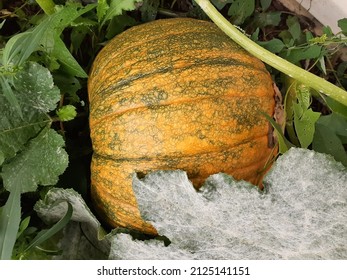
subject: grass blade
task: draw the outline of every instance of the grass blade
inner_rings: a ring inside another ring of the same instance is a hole
[[[268,115],[264,112],[261,112],[261,113],[270,123],[273,127],[275,131],[279,144],[279,150],[280,154],[284,154],[286,152],[292,147],[294,147],[294,145],[288,141],[285,137],[279,124],[274,121],[276,120],[273,119]]]
[[[18,231],[20,223],[21,214],[20,197],[20,189],[17,189],[10,193],[9,197],[5,205],[1,208],[0,217],[0,260],[6,260],[11,259],[13,248],[16,241]]]
[[[22,119],[23,119],[23,116],[20,104],[19,103],[17,98],[14,93],[10,84],[11,78],[11,77],[2,76],[0,73],[0,82],[2,90],[2,92],[6,99],[8,101],[12,108],[16,109],[15,110]]]
[[[68,208],[66,213],[64,217],[63,217],[54,225],[49,229],[43,230],[37,234],[37,235],[28,246],[24,251],[25,252],[39,245],[50,238],[64,228],[70,220],[72,216],[73,210],[72,204],[67,201],[65,202],[68,204]],[[56,203],[60,203],[63,201],[60,201]]]

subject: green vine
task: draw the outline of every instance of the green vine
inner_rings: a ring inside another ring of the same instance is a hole
[[[347,106],[347,92],[322,78],[319,77],[301,68],[274,54],[255,43],[241,32],[219,13],[217,9],[211,4],[209,0],[195,0],[195,1],[214,23],[233,40],[253,55],[272,67],[278,70],[292,78],[306,85],[306,86],[314,89],[321,94],[324,94],[329,97],[342,104]]]

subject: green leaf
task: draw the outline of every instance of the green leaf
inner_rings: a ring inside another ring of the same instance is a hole
[[[279,153],[282,154],[286,153],[291,147],[294,147],[294,145],[287,140],[283,133],[281,128],[279,124],[275,122],[275,120],[265,113],[263,112],[261,112],[270,123],[274,129],[274,131],[279,143]]]
[[[3,260],[7,259],[11,259],[13,248],[16,240],[19,227],[20,223],[21,212],[20,201],[20,190],[18,189],[10,193],[9,197],[5,205],[0,210],[0,259]]]
[[[259,30],[258,26],[252,34],[250,38],[252,41],[258,41],[260,29]]]
[[[62,31],[76,19],[85,13],[96,7],[95,3],[88,5],[82,8],[80,4],[70,4],[70,5],[58,8],[56,13],[50,16],[48,16],[38,25],[32,29],[14,36],[8,41],[4,49],[2,60],[4,65],[8,67],[11,65],[22,65],[29,57],[34,52],[40,50],[50,53],[54,50],[58,56],[57,58],[63,62],[71,63],[71,53],[68,59],[64,58],[67,54],[65,50],[57,50],[57,48],[62,48],[61,42],[56,38],[61,35]],[[74,64],[72,68],[76,68],[77,62],[73,61]],[[54,47],[55,43],[59,46]],[[85,72],[84,74],[81,76],[85,77]]]
[[[104,25],[106,21],[107,21],[113,18],[112,17],[119,15],[121,15],[123,11],[130,11],[135,9],[136,7],[135,3],[141,2],[141,0],[111,0],[110,7],[107,11],[107,12],[103,20],[101,25]]]
[[[294,120],[295,130],[302,148],[307,148],[312,142],[314,136],[315,128],[315,124],[318,119],[319,119],[320,113],[316,112],[314,112],[310,109],[304,111],[301,106],[300,104],[295,103],[293,104],[294,112]]]
[[[25,252],[39,245],[47,240],[53,236],[61,230],[67,225],[71,218],[72,217],[73,209],[72,204],[67,201],[66,201],[68,208],[65,215],[54,225],[49,229],[42,230],[42,231],[37,234],[37,235],[24,251]],[[60,203],[59,201],[55,203]]]
[[[28,62],[18,74],[14,78],[14,87],[16,91],[16,95],[21,99],[21,105],[26,105],[31,107],[31,108],[43,113],[46,113],[55,109],[60,98],[60,92],[58,88],[54,85],[53,78],[50,72],[44,67],[36,63]]]
[[[290,18],[289,16],[286,22],[288,27],[288,30],[294,40],[295,41],[299,41],[302,35],[302,32],[300,24],[297,17],[291,16]]]
[[[309,59],[318,59],[321,55],[322,47],[317,45],[311,45],[303,49],[294,49],[290,50],[290,53],[286,55],[284,55],[285,58],[295,64],[302,60]]]
[[[160,6],[160,0],[143,0],[141,8],[140,8],[142,19],[145,22],[151,21],[156,19],[157,14],[159,6]]]
[[[262,10],[264,11],[268,9],[270,6],[272,2],[272,0],[260,0]]]
[[[281,52],[284,48],[285,46],[283,42],[279,39],[276,38],[272,39],[270,41],[258,42],[259,45],[265,48],[271,52],[273,53],[277,53]]]
[[[268,26],[278,26],[281,20],[281,18],[282,12],[276,11],[274,12],[268,12],[258,13],[254,15],[254,19],[252,23],[252,26],[255,26],[261,28]]]
[[[38,25],[35,29],[20,33],[10,38],[10,39],[6,44],[4,50],[3,49],[2,63],[5,67],[9,67],[11,64],[19,66],[23,64],[29,57],[33,52],[39,50],[42,39],[45,34],[49,29],[50,25],[46,22],[43,24]]]
[[[136,20],[132,17],[129,16],[125,14],[124,14],[117,16],[113,17],[108,25],[107,30],[107,32],[105,36],[107,39],[111,39],[116,35],[120,33],[125,30],[126,26],[127,27],[133,26],[137,24]]]
[[[302,111],[304,111],[308,109],[311,103],[311,93],[309,88],[302,84],[297,84],[296,87],[296,95],[298,102],[302,109]]]
[[[226,5],[227,4],[231,3],[235,0],[211,0],[211,1],[215,7],[219,10],[223,9]]]
[[[343,18],[343,19],[338,20],[338,25],[341,29],[342,32],[346,35],[347,35],[347,18]]]
[[[56,6],[57,10],[55,14],[50,17],[52,21],[52,28],[54,28],[55,29],[57,34],[61,34],[64,29],[69,26],[73,26],[74,21],[86,13],[97,7],[97,4],[89,4],[83,7],[80,3],[76,2],[68,2],[67,1],[66,6]]]
[[[98,22],[101,22],[104,18],[109,8],[109,6],[107,2],[107,0],[99,0],[97,6],[96,11],[97,9],[97,14]]]
[[[345,166],[347,166],[347,154],[345,149],[342,143],[340,138],[335,133],[334,128],[335,127],[327,126],[323,123],[316,123],[316,129],[312,145],[313,150],[315,151],[332,155],[336,160],[341,162]],[[344,126],[344,130],[346,130],[346,126]]]
[[[347,69],[347,61],[345,61],[341,62],[338,66],[337,71],[336,73],[339,78],[343,78],[345,73],[346,73]]]
[[[313,39],[314,42],[315,39],[313,38],[315,38],[311,32],[310,31],[306,31],[305,34],[306,41],[307,43],[311,43]]]
[[[288,30],[284,30],[279,33],[278,37],[282,39],[282,40],[288,48],[294,46],[294,42],[295,43],[293,38],[292,37],[292,36]]]
[[[327,35],[329,37],[333,37],[335,36],[330,26],[323,26],[323,33]]]
[[[49,15],[54,13],[55,8],[55,4],[53,0],[36,0],[37,3],[44,12]]]
[[[99,26],[98,22],[92,20],[88,18],[84,18],[80,17],[75,20],[71,25],[73,27],[71,31],[70,39],[71,43],[70,49],[71,53],[78,53],[78,51],[83,51],[84,53],[84,47],[83,45],[83,49],[81,49],[81,45],[88,34],[92,34],[93,30],[95,30],[97,26]]]
[[[2,171],[2,175],[5,189],[11,192],[15,191],[19,189],[21,193],[35,191],[39,185],[54,185],[58,180],[58,176],[63,173],[67,166],[68,162],[68,158],[67,154],[63,148],[64,144],[63,138],[52,129],[46,129],[48,128],[42,130],[38,136],[31,140],[25,150],[24,150],[8,163],[3,165]]]
[[[55,37],[55,42],[53,51],[51,53],[52,56],[56,57],[61,64],[61,66],[65,71],[66,73],[76,77],[87,78],[88,76],[81,66],[78,63],[67,48],[62,40],[59,36],[59,35],[55,34],[54,39]]]
[[[345,117],[343,118],[347,118],[347,106],[344,105],[327,96],[324,96],[324,99],[329,108],[335,113],[339,115]]]
[[[30,62],[25,64],[21,70],[13,78],[13,92],[19,104],[21,111],[24,113],[20,117],[16,109],[10,106],[3,94],[0,94],[0,109],[2,116],[0,119],[0,148],[5,160],[8,160],[24,149],[27,142],[34,137],[45,127],[51,125],[51,120],[46,113],[54,109],[60,98],[59,89],[54,86],[52,77],[49,71],[45,68],[36,63]]]
[[[255,7],[255,0],[234,0],[231,4],[229,9],[228,11],[228,15],[232,17],[231,18],[233,22],[233,24],[238,25],[242,24],[247,18],[253,14]]]
[[[56,71],[57,72],[53,73],[54,82],[58,87],[61,91],[62,94],[64,94],[64,99],[68,101],[70,105],[71,104],[75,104],[80,102],[80,99],[77,93],[81,88],[81,84],[79,80],[73,76],[67,74],[67,73]]]
[[[75,118],[77,114],[76,109],[73,105],[68,105],[61,107],[57,112],[58,117],[60,121],[69,121]]]
[[[287,122],[286,126],[288,135],[292,142],[306,149],[312,142],[313,137],[314,133],[314,129],[315,123],[319,117],[320,114],[314,112],[309,108],[311,104],[311,92],[309,88],[303,84],[299,83],[291,78],[287,77],[285,82],[289,83],[289,87],[286,98],[285,103],[286,101]]]
[[[22,220],[19,226],[18,232],[17,235],[17,240],[20,237],[27,228],[29,225],[31,217],[29,216],[28,216]]]
[[[317,123],[318,124],[323,125],[333,130],[336,135],[344,137],[347,137],[347,118],[340,115],[336,113],[332,113],[332,114],[324,116],[321,116]]]

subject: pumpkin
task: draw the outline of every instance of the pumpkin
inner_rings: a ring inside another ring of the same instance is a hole
[[[185,171],[195,187],[199,187],[208,176],[222,171],[235,177],[259,185],[269,162],[274,154],[271,126],[260,112],[264,112],[270,116],[274,116],[275,98],[273,82],[263,63],[249,54],[231,40],[211,22],[180,18],[158,20],[131,28],[112,39],[99,53],[93,63],[88,82],[90,109],[90,129],[94,153],[91,166],[91,187],[92,199],[98,213],[111,227],[126,227],[150,234],[156,234],[155,228],[141,218],[132,188],[132,178],[135,173],[146,174],[151,171],[180,169]]]

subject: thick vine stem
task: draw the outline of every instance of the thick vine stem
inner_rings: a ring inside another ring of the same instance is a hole
[[[307,86],[316,90],[320,93],[330,97],[336,101],[346,106],[347,106],[347,92],[322,78],[315,75],[301,68],[278,56],[263,48],[243,34],[234,26],[220,14],[218,10],[211,4],[209,0],[195,0],[195,1],[214,23],[234,41],[253,55],[261,60],[265,63]]]

